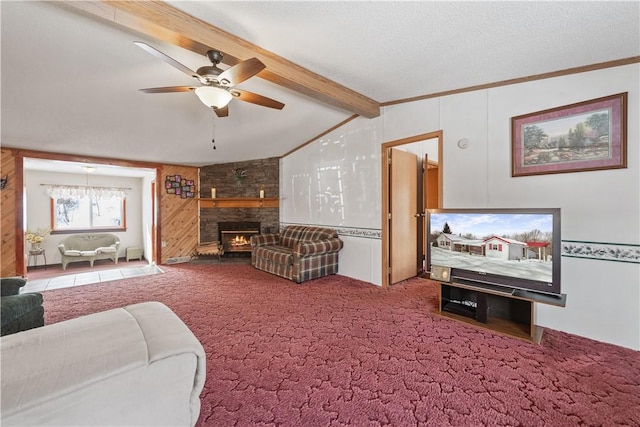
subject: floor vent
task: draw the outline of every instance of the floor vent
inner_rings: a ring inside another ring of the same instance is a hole
[[[189,256],[183,256],[179,257],[175,257],[169,258],[167,260],[167,264],[170,264],[183,263],[191,261],[191,257]]]

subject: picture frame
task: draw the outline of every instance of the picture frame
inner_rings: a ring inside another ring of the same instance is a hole
[[[183,199],[190,198],[195,198],[195,181],[183,178],[181,175],[167,175],[165,182],[165,187],[167,194],[170,194],[178,196]]]
[[[527,114],[511,118],[512,162],[512,177],[625,168],[627,167],[627,92],[613,95]]]

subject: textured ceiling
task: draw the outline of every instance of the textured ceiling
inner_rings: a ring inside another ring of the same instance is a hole
[[[233,100],[229,118],[217,119],[190,93],[148,95],[138,92],[138,88],[192,84],[193,80],[135,46],[133,40],[143,40],[195,70],[209,61],[193,52],[90,18],[54,2],[0,2],[2,41],[2,145],[57,152],[159,162],[200,165],[280,156],[352,115],[255,77],[238,86],[286,103],[281,112]],[[173,6],[381,103],[640,55],[640,3],[636,1],[618,2],[443,2],[297,2],[285,1],[203,2],[168,2]],[[211,138],[215,135],[217,150],[212,150]]]
[[[640,53],[640,26],[638,2],[563,2],[543,1],[505,2],[421,1],[281,2],[275,1],[217,2],[168,2],[178,8],[380,102],[384,102],[470,86],[634,56]]]

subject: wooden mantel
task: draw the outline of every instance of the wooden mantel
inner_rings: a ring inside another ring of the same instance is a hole
[[[279,198],[199,198],[200,208],[261,208],[263,207],[268,208],[279,208]]]

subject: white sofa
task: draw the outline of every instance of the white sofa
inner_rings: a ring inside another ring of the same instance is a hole
[[[118,237],[112,234],[89,234],[81,235],[71,235],[62,240],[58,246],[58,249],[61,255],[62,270],[66,270],[67,264],[72,262],[89,261],[92,268],[94,261],[100,259],[110,259],[117,264],[119,252],[120,241]]]
[[[157,302],[148,302],[94,314],[6,336],[0,338],[0,354],[2,362],[0,425],[5,426],[144,426],[194,426],[200,413],[200,396],[205,380],[205,353],[203,347],[184,323],[166,306]]]

